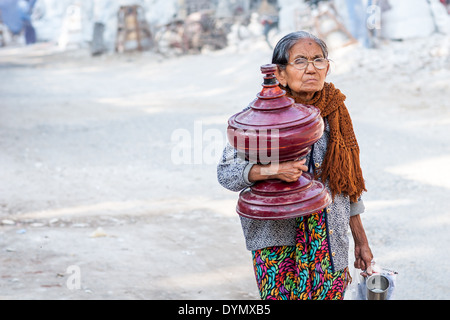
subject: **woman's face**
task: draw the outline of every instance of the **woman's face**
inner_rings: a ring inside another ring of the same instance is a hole
[[[284,86],[289,86],[293,95],[302,98],[306,101],[311,100],[315,92],[319,91],[323,88],[326,76],[329,69],[329,65],[324,69],[320,70],[314,67],[314,65],[310,62],[306,68],[307,69],[299,70],[290,64],[283,70],[278,69],[276,75],[279,82]],[[292,63],[295,59],[304,58],[310,61],[319,58],[324,58],[321,47],[313,40],[309,39],[301,39],[292,47],[289,53],[289,59],[288,63]]]

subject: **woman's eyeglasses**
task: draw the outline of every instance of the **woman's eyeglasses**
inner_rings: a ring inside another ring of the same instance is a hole
[[[329,60],[325,58],[317,58],[311,61],[304,58],[299,58],[288,64],[292,65],[295,69],[301,70],[306,69],[309,63],[313,63],[314,67],[320,70],[324,69],[328,66],[329,62]]]

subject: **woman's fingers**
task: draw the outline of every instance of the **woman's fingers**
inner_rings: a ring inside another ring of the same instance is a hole
[[[304,171],[307,171],[307,167],[304,164],[305,160],[301,160],[297,161],[292,161],[281,163],[280,168],[278,174],[280,179],[286,182],[293,182],[298,180]]]
[[[308,167],[305,165],[306,161],[306,159],[301,159],[303,160],[294,161],[293,164],[294,167],[304,172],[307,171],[308,171]]]

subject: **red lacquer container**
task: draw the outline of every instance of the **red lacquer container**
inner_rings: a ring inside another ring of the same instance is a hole
[[[310,151],[313,144],[319,140],[323,133],[324,125],[320,112],[316,107],[293,103],[293,99],[286,96],[286,92],[280,88],[275,75],[276,65],[270,64],[261,66],[261,72],[265,75],[261,93],[257,93],[257,98],[250,104],[250,108],[234,115],[229,119],[227,133],[230,144],[237,149],[238,153],[251,162],[262,164],[276,164],[280,162],[299,159],[305,157]],[[331,203],[331,197],[323,184],[315,179],[308,173],[303,173],[298,181],[289,183],[278,180],[267,180],[258,182],[240,192],[237,208],[237,213],[242,216],[255,219],[284,219],[307,215],[322,210]]]

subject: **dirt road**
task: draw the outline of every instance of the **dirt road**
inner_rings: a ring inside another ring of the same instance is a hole
[[[168,59],[149,53],[91,58],[85,51],[58,53],[47,43],[25,48],[0,49],[0,202],[0,299],[258,299],[249,253],[245,248],[238,217],[234,211],[237,195],[222,188],[216,181],[217,151],[225,141],[226,120],[253,99],[260,88],[259,66],[270,61],[271,53],[261,42],[250,47]],[[450,124],[448,51],[431,51],[441,49],[437,38],[425,55],[411,56],[422,43],[399,44],[381,52],[387,62],[381,64],[378,53],[353,47],[333,52],[334,69],[329,77],[345,94],[359,140],[368,192],[365,196],[366,210],[363,219],[377,263],[399,272],[395,297],[399,299],[446,299],[450,293],[448,252],[450,213],[444,203],[450,188],[450,155],[449,132]]]

